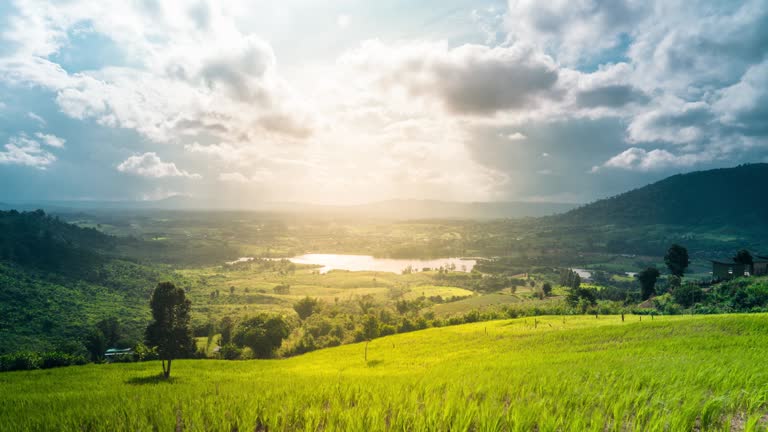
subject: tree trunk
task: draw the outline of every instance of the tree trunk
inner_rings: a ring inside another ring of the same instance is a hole
[[[171,370],[171,359],[167,359],[167,367],[166,365],[166,361],[165,359],[161,359],[161,361],[163,373],[164,378],[169,378]]]

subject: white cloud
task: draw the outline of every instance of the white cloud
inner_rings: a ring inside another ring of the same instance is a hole
[[[528,137],[520,132],[513,132],[515,133],[507,134],[506,138],[511,141],[517,141],[524,140]]]
[[[252,183],[264,183],[274,179],[273,174],[267,170],[261,170],[247,176],[239,172],[229,172],[221,173],[218,177],[220,181],[245,184]]]
[[[35,113],[33,112],[27,112],[27,117],[37,122],[42,126],[46,126],[46,120],[41,117]]]
[[[175,161],[182,150],[195,167],[206,165],[205,175],[213,193],[219,188],[257,188],[263,173],[280,173],[273,194],[300,200],[317,187],[342,200],[376,199],[404,195],[450,199],[491,199],[547,187],[547,178],[530,174],[550,170],[561,176],[583,176],[592,169],[617,168],[645,171],[695,167],[708,162],[735,163],[749,156],[759,161],[768,142],[766,45],[768,6],[761,0],[728,3],[706,0],[679,1],[509,0],[509,11],[481,9],[458,12],[476,25],[470,40],[485,40],[485,44],[466,43],[452,34],[423,33],[408,39],[393,38],[383,30],[381,40],[366,41],[336,57],[321,52],[304,62],[287,65],[278,61],[297,54],[276,52],[267,40],[280,40],[255,22],[246,3],[199,0],[165,2],[17,1],[18,16],[11,15],[1,36],[0,79],[4,85],[41,88],[54,94],[59,111],[72,118],[136,132],[151,145],[164,143],[162,155]],[[107,65],[75,72],[55,63],[76,53],[79,35],[92,35],[108,41],[113,51],[98,60]],[[195,177],[151,153],[145,153],[120,163],[128,173],[143,169],[148,176]],[[368,18],[359,12],[337,8],[317,19],[321,26],[362,27]],[[65,142],[46,132],[33,137],[42,153]],[[334,48],[353,46],[353,31],[333,32]],[[567,125],[569,133],[551,132],[559,125]],[[532,176],[537,183],[517,181]]]
[[[66,141],[65,139],[52,134],[45,134],[38,132],[34,135],[39,139],[45,144],[49,146],[59,148],[63,148]]]
[[[173,162],[164,162],[153,152],[148,152],[143,154],[131,156],[117,166],[117,170],[121,172],[152,178],[177,177],[185,177],[198,179],[202,177],[198,174],[190,173],[184,170],[179,170]]]
[[[36,141],[22,134],[22,135],[11,137],[5,145],[5,151],[0,151],[0,164],[7,164],[29,166],[44,170],[57,159],[53,154],[43,149],[38,141]]]
[[[704,154],[687,154],[675,155],[663,149],[656,149],[649,151],[639,148],[633,147],[609,159],[604,165],[605,167],[618,168],[630,170],[647,171],[678,167],[688,167],[704,161],[712,161],[712,156]],[[593,167],[593,172],[597,171],[596,167]]]
[[[592,57],[617,46],[621,42],[620,34],[631,32],[636,24],[643,19],[650,8],[645,1],[621,0],[608,1],[590,0],[552,0],[548,1],[528,0],[508,0],[507,27],[513,39],[530,41],[556,55],[560,61],[566,64],[575,64],[586,61]]]

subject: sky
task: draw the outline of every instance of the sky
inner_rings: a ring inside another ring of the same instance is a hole
[[[376,1],[332,0],[143,0],[112,2],[7,0],[0,3],[0,201],[69,200],[154,200],[182,194],[218,205],[284,201],[349,204],[389,199],[430,199],[456,201],[590,202],[682,172],[768,161],[768,2],[708,0],[398,0]]]

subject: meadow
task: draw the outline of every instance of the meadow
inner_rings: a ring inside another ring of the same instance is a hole
[[[3,430],[71,430],[90,431],[147,430],[230,431],[337,430],[616,431],[765,430],[768,419],[768,372],[763,365],[768,351],[768,314],[643,317],[627,315],[625,322],[618,316],[553,316],[486,322],[432,329],[380,338],[368,342],[326,349],[283,360],[222,361],[206,360],[176,360],[170,381],[158,379],[159,362],[81,366],[0,374],[0,415]]]

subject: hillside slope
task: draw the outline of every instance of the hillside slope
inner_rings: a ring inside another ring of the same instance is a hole
[[[685,225],[721,225],[764,228],[768,219],[768,164],[762,163],[676,175],[646,186],[572,210],[556,218],[559,222],[572,223],[640,225],[666,224]]]
[[[123,326],[124,335],[131,340],[139,340],[149,318],[148,303],[150,291],[159,280],[168,280],[170,276],[158,268],[109,256],[118,240],[91,228],[83,228],[63,222],[39,210],[30,212],[0,211],[0,341],[0,354],[22,350],[48,350],[82,343],[93,324],[108,317],[118,318]]]
[[[421,331],[323,350],[285,360],[242,361],[182,360],[175,362],[171,381],[158,380],[159,362],[68,367],[54,370],[0,373],[0,418],[4,418],[4,430],[243,430],[267,431],[322,430],[389,431],[393,430],[560,431],[611,430],[654,431],[765,430],[765,390],[768,376],[763,363],[768,351],[768,321],[764,315],[658,317],[653,321],[629,315],[624,323],[618,316],[584,317],[539,317],[535,328],[533,318],[479,323]]]

